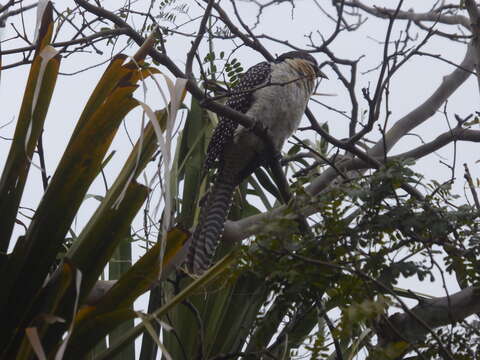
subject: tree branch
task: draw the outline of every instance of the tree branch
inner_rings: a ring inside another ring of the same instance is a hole
[[[17,9],[5,12],[4,14],[0,16],[0,27],[4,27],[6,21],[8,17],[16,15],[36,7],[38,3],[34,3]],[[4,11],[13,5],[14,1],[10,1],[10,2],[0,8],[0,13]]]
[[[429,332],[429,330],[417,320],[420,319],[432,329],[464,320],[467,317],[476,313],[480,312],[480,288],[476,287],[469,287],[449,296],[433,299],[423,300],[408,313],[396,313],[389,317],[388,323],[383,324],[381,333],[378,334],[381,345],[390,342],[400,341],[404,338],[412,342],[422,341]]]
[[[475,50],[475,58],[477,78],[477,82],[480,90],[480,12],[477,6],[476,1],[472,0],[465,0],[465,5],[469,14],[470,19],[471,23],[471,29],[473,36],[473,46]]]
[[[193,60],[200,44],[204,35],[206,31],[206,25],[211,13],[212,7],[214,4],[214,0],[209,0],[199,27],[199,29],[191,48],[187,55],[185,70],[186,75],[188,79],[194,79],[192,71]]]
[[[435,114],[443,103],[467,80],[471,73],[463,69],[472,70],[474,65],[473,47],[469,46],[463,61],[452,73],[444,77],[440,85],[429,98],[416,108],[395,123],[390,130],[386,132],[385,136],[379,141],[368,151],[368,155],[374,158],[380,158],[387,152],[404,136],[414,128],[423,123]],[[311,194],[316,194],[321,191],[336,178],[337,174],[335,170],[330,168],[325,171],[307,187],[307,191]],[[342,147],[343,143],[335,139],[333,140],[337,143],[332,143],[337,146]],[[330,142],[332,137],[327,134],[321,134]],[[350,170],[347,165],[342,164],[344,172]],[[359,159],[365,161],[364,157]]]
[[[67,48],[68,46],[86,43],[98,38],[104,38],[106,39],[111,37],[120,35],[127,34],[128,30],[127,28],[117,28],[113,29],[105,30],[82,38],[59,42],[53,43],[49,45],[56,47],[63,47]],[[31,45],[33,46],[28,46],[24,47],[5,50],[0,51],[0,55],[6,55],[19,53],[23,52],[32,51],[36,49],[36,45]]]
[[[397,19],[411,20],[417,22],[424,21],[435,22],[443,24],[456,25],[460,25],[470,30],[470,23],[467,17],[459,15],[444,15],[439,12],[431,11],[423,13],[416,13],[412,11],[399,11],[397,15]],[[347,1],[346,0],[345,5],[351,7],[358,8],[370,14],[380,18],[389,18],[395,11],[394,9],[390,9],[383,7],[374,6],[372,7],[368,6],[357,0]]]
[[[251,128],[255,134],[263,138],[266,134],[259,124],[254,121],[251,117],[240,112],[236,111],[229,107],[216,102],[204,95],[204,93],[192,79],[188,79],[186,86],[187,90],[198,100],[203,107],[216,113],[219,115],[227,117],[237,122],[241,125],[247,128]],[[119,17],[106,9],[91,4],[85,0],[74,0],[77,4],[89,12],[98,16],[109,20],[119,27],[125,28],[125,34],[131,38],[137,45],[142,46],[146,39],[138,33],[127,23]],[[151,47],[148,53],[153,59],[167,68],[172,74],[178,78],[182,78],[187,79],[187,75],[181,71],[175,63],[166,55]]]
[[[451,142],[461,140],[465,141],[480,142],[480,131],[461,128],[456,128],[439,136],[434,140],[402,154],[387,158],[380,156],[372,159],[381,163],[385,161],[398,160],[410,158],[415,159],[419,159],[436,151]],[[228,221],[225,225],[225,232],[223,237],[226,241],[237,242],[256,234],[261,230],[260,225],[281,215],[286,208],[285,206],[280,206],[268,212],[251,216],[235,221]],[[360,159],[348,159],[335,165],[344,171],[359,170],[371,168],[371,166]],[[327,188],[331,181],[338,176],[338,172],[332,168],[328,168],[319,178],[324,179],[324,183],[319,184],[319,192]],[[304,215],[308,216],[313,214],[316,210],[312,208],[310,211],[305,211]],[[326,172],[330,176],[323,176]],[[312,194],[312,196],[318,193]]]

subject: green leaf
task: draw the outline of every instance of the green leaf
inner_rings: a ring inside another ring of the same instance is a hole
[[[8,304],[2,303],[3,318],[5,322],[0,333],[0,338],[5,340],[8,336],[4,331],[25,326],[27,321],[25,317],[34,301],[37,293],[62,247],[62,243],[90,185],[98,173],[107,150],[123,118],[138,103],[130,96],[137,87],[126,80],[109,94],[107,98],[92,114],[83,124],[78,124],[74,135],[71,139],[64,154],[36,211],[35,216],[26,233],[24,241],[17,243],[13,252],[17,262],[8,261],[2,272],[2,276],[8,276],[8,280],[4,282],[7,286],[12,283],[11,291],[5,293],[9,295]],[[88,143],[88,152],[85,148]]]
[[[30,70],[14,135],[2,175],[0,179],[0,225],[0,253],[5,253],[8,248],[19,205],[23,192],[37,142],[41,134],[56,82],[61,59],[58,55],[52,58],[46,63],[42,57],[45,52],[54,49],[46,47],[50,41],[53,29],[52,11],[52,4],[48,2],[44,12],[39,33],[39,43]],[[42,63],[46,65],[42,73]]]
[[[281,202],[282,198],[275,184],[274,184],[265,170],[261,168],[257,168],[254,172],[254,173],[258,180],[261,185],[272,195],[278,200]]]
[[[160,266],[160,257],[161,243],[158,243],[136,262],[95,305],[83,308],[77,315],[75,321],[75,331],[67,347],[65,358],[72,359],[81,359],[89,349],[85,344],[95,345],[105,336],[125,321],[133,318],[134,314],[130,309],[134,301],[151,287],[158,278],[160,270],[166,267],[180,250],[190,234],[179,229],[172,229],[167,236],[167,245],[162,264]],[[130,334],[139,329],[138,325],[123,334]],[[122,346],[126,346],[130,343],[126,341]],[[95,331],[90,330],[96,325]],[[121,341],[125,338],[120,335]]]
[[[190,284],[177,295],[160,308],[143,320],[151,322],[166,315],[171,310],[185,299],[203,287],[207,285],[227,271],[229,267],[233,262],[235,258],[233,253],[230,253],[204,273],[201,277],[198,278]],[[103,360],[110,359],[122,350],[124,346],[132,341],[146,329],[143,321],[133,329],[124,335],[120,341],[114,344],[104,353],[99,356],[96,360]]]
[[[132,150],[125,164],[114,183],[110,188],[101,204],[97,209],[68,252],[67,255],[72,261],[84,274],[84,279],[82,283],[82,298],[86,295],[97,279],[117,245],[126,235],[117,231],[118,237],[108,235],[112,228],[121,227],[129,227],[131,220],[136,213],[134,209],[129,210],[128,201],[124,199],[121,203],[125,205],[125,211],[130,213],[126,219],[120,211],[118,201],[123,196],[139,206],[144,202],[140,199],[133,201],[136,192],[141,188],[141,199],[147,195],[148,189],[129,181],[136,178],[144,169],[157,147],[156,138],[152,124],[149,123],[135,146]],[[160,125],[166,116],[166,111],[158,112]]]
[[[56,274],[56,277],[50,282],[46,288],[42,289],[41,302],[36,302],[33,313],[42,315],[38,316],[35,323],[29,325],[36,327],[40,338],[43,337],[51,323],[64,321],[65,320],[54,316],[57,312],[63,296],[71,296],[71,292],[67,292],[73,284],[74,272],[76,269],[67,261],[62,264]],[[21,344],[15,358],[18,360],[31,358],[33,349],[28,338],[24,336]]]
[[[206,110],[202,109],[196,100],[192,98],[191,108],[187,117],[181,140],[181,150],[178,158],[180,175],[181,173],[184,180],[183,187],[182,204],[178,222],[185,228],[189,228],[193,225],[197,203],[202,194],[200,190],[202,179],[202,174],[205,158],[205,149],[207,145],[207,141],[205,133],[208,126],[208,116]]]
[[[119,279],[132,265],[132,245],[128,238],[124,238],[115,250],[109,261],[109,280]],[[134,320],[130,319],[122,323],[111,331],[109,335],[109,343],[115,342],[124,333],[134,327]],[[135,344],[131,343],[119,354],[115,358],[115,360],[130,360],[135,358]],[[127,308],[133,311],[133,304]]]

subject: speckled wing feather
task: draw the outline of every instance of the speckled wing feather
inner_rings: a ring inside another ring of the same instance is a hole
[[[271,65],[267,62],[262,62],[249,69],[241,78],[238,84],[231,90],[231,94],[226,104],[233,109],[246,114],[252,102],[252,90],[261,85],[268,79],[271,73]],[[229,118],[222,117],[218,125],[215,129],[212,137],[208,146],[205,164],[206,169],[213,168],[217,159],[222,160],[222,155],[224,150],[224,146],[232,140],[234,132],[237,127],[237,123]]]
[[[268,128],[273,140],[278,142],[279,149],[299,124],[315,83],[315,77],[319,75],[316,60],[306,52],[289,52],[281,56],[277,62],[262,62],[249,69],[243,76],[237,86],[233,88],[226,105],[240,112],[248,114]],[[236,131],[237,123],[227,118],[221,118],[209,144],[205,168],[212,168],[219,159],[215,182],[210,191],[206,201],[202,204],[199,222],[192,236],[186,259],[187,269],[194,274],[201,274],[210,266],[218,245],[223,234],[225,222],[228,216],[235,188],[242,180],[261,163],[267,154],[262,140],[249,131]],[[263,88],[262,85],[269,85],[269,78],[274,83],[285,82],[285,86],[271,86]],[[305,69],[308,76],[304,76]]]
[[[191,243],[186,259],[187,266],[192,273],[201,274],[209,267],[222,234],[224,226],[231,204],[234,190],[239,180],[231,170],[231,166],[223,163],[225,147],[232,141],[237,123],[227,118],[222,117],[209,143],[205,165],[206,169],[214,167],[215,161],[220,160],[219,174],[208,196],[207,201],[203,203],[199,222],[193,234]],[[269,62],[262,62],[249,69],[242,77],[239,82],[233,89],[226,104],[235,110],[246,113],[254,100],[252,93],[269,78],[272,70]]]

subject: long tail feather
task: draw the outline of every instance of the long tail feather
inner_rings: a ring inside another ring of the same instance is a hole
[[[194,232],[186,260],[189,271],[195,274],[201,274],[210,266],[217,247],[223,233],[224,225],[230,209],[234,191],[236,184],[232,181],[226,181],[219,176],[201,210],[200,220]]]

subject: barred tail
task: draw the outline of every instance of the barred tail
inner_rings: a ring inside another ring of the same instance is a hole
[[[193,234],[191,244],[187,256],[187,266],[190,271],[195,274],[201,274],[210,266],[216,249],[223,233],[224,225],[230,209],[234,191],[236,184],[232,181],[226,181],[219,176],[201,210],[200,220]]]

